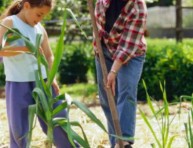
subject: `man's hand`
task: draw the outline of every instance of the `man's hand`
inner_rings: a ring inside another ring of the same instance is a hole
[[[111,88],[113,94],[115,97],[115,91],[116,81],[116,77],[118,72],[122,65],[122,62],[118,59],[116,60],[115,60],[107,77],[107,82],[106,86],[107,88]]]
[[[106,87],[111,89],[111,90],[113,94],[113,96],[115,96],[115,92],[116,80],[116,73],[115,73],[111,71],[110,71],[107,77],[107,82]]]

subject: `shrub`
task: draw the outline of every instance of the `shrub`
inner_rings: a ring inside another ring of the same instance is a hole
[[[193,49],[193,43],[190,42],[192,41],[185,41],[184,43],[176,44],[174,40],[148,40],[148,48],[145,65],[144,66],[142,77],[144,79],[148,86],[148,91],[150,95],[156,94],[155,98],[159,99],[163,99],[160,91],[159,90],[158,82],[161,81],[161,82],[166,81],[166,85],[167,97],[169,101],[171,101],[177,98],[181,95],[184,94],[188,94],[188,95],[192,94],[193,90],[193,84],[192,86],[193,79],[192,74],[193,76],[193,52],[192,47]],[[141,99],[139,100],[144,99],[145,95],[142,85],[140,81],[138,98]]]
[[[0,0],[0,16],[2,14],[7,7],[12,1],[10,0]]]
[[[0,87],[4,86],[5,84],[5,80],[4,67],[3,63],[1,62],[2,58],[0,60]]]
[[[92,55],[88,52],[91,52],[91,46],[82,44],[72,44],[74,45],[66,46],[66,50],[65,48],[63,56],[59,69],[59,79],[60,83],[65,84],[70,84],[78,82],[87,82],[87,74],[88,70],[91,65],[92,62],[91,61],[90,55]]]

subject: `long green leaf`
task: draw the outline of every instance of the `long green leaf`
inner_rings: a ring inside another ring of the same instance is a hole
[[[153,136],[156,141],[157,145],[158,143],[159,148],[161,148],[161,144],[156,134],[156,130],[155,132],[152,126],[145,115],[141,109],[139,109],[141,115],[145,122],[149,128]]]
[[[189,136],[188,131],[188,127],[187,123],[184,123],[186,136],[185,138],[189,148],[191,148],[190,145]]]
[[[143,81],[143,85],[144,87],[146,92],[146,96],[148,103],[149,106],[153,114],[155,115],[155,111],[151,100],[149,94],[147,92],[147,87],[145,81],[143,79],[142,83]]]
[[[87,146],[86,147],[88,146],[89,148],[89,143],[85,133],[80,123],[73,121],[75,122],[70,122],[72,126],[76,126],[80,128],[84,138],[84,145],[81,146],[85,146],[83,147]],[[77,140],[81,137],[77,134],[76,134],[73,132],[72,134],[74,139]]]
[[[49,66],[47,61],[44,55],[41,55],[40,58],[41,63],[45,66],[47,75],[48,75]]]
[[[164,115],[166,115],[162,117],[165,119],[163,125],[163,141],[164,145],[163,143],[164,146],[167,145],[169,133],[170,124],[169,121],[169,107],[167,99],[166,90],[162,86],[160,82],[160,86],[163,94],[164,106]]]
[[[62,58],[64,45],[64,37],[66,30],[66,10],[64,11],[63,24],[61,29],[61,33],[58,44],[57,45],[57,49],[56,47],[57,51],[56,51],[54,56],[55,58],[53,64],[48,77],[48,86],[51,86],[52,83],[56,73],[57,73],[60,62]]]
[[[29,50],[33,53],[36,51],[36,47],[32,44],[30,40],[19,32],[19,30],[14,28],[10,28],[0,23],[0,27],[1,26],[5,28],[9,30],[7,31],[13,32],[11,33],[17,34],[15,35],[21,37],[24,41]]]
[[[73,102],[72,100],[72,104],[73,104],[79,108],[81,110],[95,123],[102,129],[103,129],[103,131],[107,132],[106,128],[104,126],[100,120],[87,108],[84,104],[78,101],[74,100]]]
[[[39,99],[42,107],[44,110],[47,121],[51,121],[52,115],[50,107],[49,107],[47,99],[44,93],[41,89],[36,87],[33,91],[33,96],[35,99]]]
[[[58,118],[58,117],[53,118],[52,122],[54,126],[55,127],[60,125],[62,129],[66,131],[68,138],[68,139],[73,147],[75,147],[73,136],[70,122],[69,121],[69,120],[68,113],[66,118],[60,118],[62,117]]]
[[[20,39],[18,38],[22,38],[16,34],[15,34],[9,30],[3,35],[2,46],[3,47],[4,47],[7,41],[9,44],[10,42]],[[13,28],[13,30],[14,30],[14,29]]]
[[[76,133],[72,128],[71,130],[71,135],[74,142],[74,140],[77,141],[82,147],[86,148],[90,148],[88,141],[88,140],[83,139],[83,138]],[[67,122],[68,122],[66,118],[54,118],[53,120],[54,126],[61,126],[64,131],[68,134],[67,126]],[[81,128],[84,138],[88,139],[86,137],[86,135],[83,130],[81,126],[77,121],[77,123],[75,122],[70,122],[71,125],[75,126],[79,126]]]
[[[43,35],[38,33],[36,37],[36,45],[35,46],[37,50],[40,48],[41,40],[42,36]]]
[[[171,137],[167,146],[167,148],[171,148],[173,142],[176,137],[176,135],[175,135]]]
[[[192,128],[193,122],[191,119],[191,115],[189,113],[188,122],[189,136],[190,141],[191,145],[192,147],[193,145],[193,132]]]
[[[52,115],[53,117],[57,114],[63,110],[67,108],[68,105],[66,101],[64,102],[58,106],[53,110]]]
[[[2,47],[4,47],[6,42],[7,42],[9,43],[19,39],[22,38],[26,44],[26,45],[31,51],[32,52],[36,51],[35,50],[35,49],[34,45],[30,42],[30,40],[21,34],[18,29],[14,28],[10,28],[5,26],[1,24],[0,25],[8,29],[8,31],[4,34],[2,42]]]
[[[29,130],[27,140],[28,138],[27,143],[27,148],[29,148],[31,143],[32,136],[32,132],[33,128],[34,118],[36,111],[37,106],[34,104],[35,105],[30,105],[28,108],[28,116],[29,126]]]
[[[85,31],[84,32],[81,26],[76,17],[72,11],[72,10],[67,8],[68,13],[69,12],[76,24],[78,26],[81,31],[81,32],[86,39],[88,39],[86,34]]]
[[[65,100],[65,95],[63,94],[61,94],[57,96],[53,99],[52,100],[51,104],[53,104],[59,101],[60,100],[64,100],[65,102],[66,98]]]
[[[46,69],[46,73],[48,73],[48,65],[46,59],[44,59],[44,56],[39,53],[41,52],[37,51],[37,58],[38,70],[36,76],[36,83],[40,83],[37,87],[41,88],[44,92],[45,91],[46,94],[48,98],[51,98],[52,96],[52,91],[49,90],[51,90],[51,86],[48,86],[45,81],[46,80],[42,77],[41,64],[42,62],[43,64],[44,65]],[[48,100],[49,102],[49,99]]]

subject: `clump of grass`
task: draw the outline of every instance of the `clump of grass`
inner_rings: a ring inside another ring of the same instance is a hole
[[[188,121],[185,123],[184,124],[186,133],[186,137],[185,137],[188,147],[189,148],[193,148],[193,95],[191,96],[181,96],[182,99],[186,99],[191,101],[192,102],[192,106],[188,114]]]
[[[169,113],[169,104],[167,100],[167,97],[166,92],[164,88],[160,82],[160,88],[162,92],[163,96],[163,105],[157,105],[156,108],[153,104],[153,100],[149,95],[147,91],[147,87],[144,81],[143,80],[143,84],[145,88],[146,92],[147,102],[153,116],[153,118],[158,126],[158,129],[154,127],[150,120],[148,118],[143,111],[139,108],[140,113],[147,126],[149,129],[155,140],[155,141],[156,142],[151,144],[152,148],[158,147],[159,148],[171,148],[172,144],[174,140],[177,135],[170,135],[170,130],[173,119],[174,121],[175,116],[171,119],[170,120]]]

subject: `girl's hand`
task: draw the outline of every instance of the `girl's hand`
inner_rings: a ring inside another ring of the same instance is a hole
[[[110,88],[113,94],[113,96],[115,96],[115,92],[116,78],[116,73],[115,73],[111,71],[110,71],[107,77],[107,84],[106,84],[108,89],[109,88]]]
[[[59,96],[59,90],[60,90],[57,82],[56,79],[54,79],[52,85],[57,96],[58,94]]]

